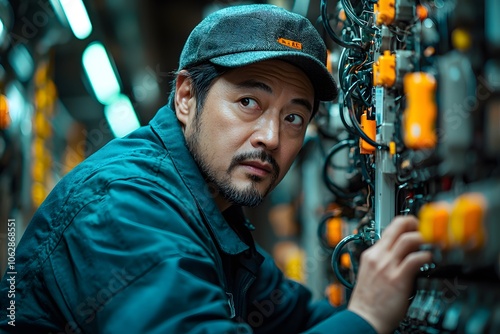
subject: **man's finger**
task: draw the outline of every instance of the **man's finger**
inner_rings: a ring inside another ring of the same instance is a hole
[[[383,232],[381,239],[376,243],[383,247],[387,249],[392,248],[394,243],[400,236],[402,234],[406,232],[415,231],[418,227],[418,221],[416,217],[412,216],[397,216],[389,225]]]
[[[409,232],[405,232],[395,241],[393,246],[390,251],[393,253],[394,259],[398,264],[404,260],[407,255],[413,252],[418,251],[420,246],[424,243],[422,236],[419,231],[413,231]]]
[[[419,270],[423,265],[432,261],[432,253],[429,251],[416,251],[418,252],[413,252],[407,255],[401,263],[397,270],[399,271],[400,277],[402,281],[409,280],[413,279]]]

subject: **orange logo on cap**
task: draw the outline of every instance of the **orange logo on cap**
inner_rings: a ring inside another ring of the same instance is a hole
[[[282,38],[279,38],[277,41],[281,44],[295,49],[302,50],[302,43],[286,39]]]

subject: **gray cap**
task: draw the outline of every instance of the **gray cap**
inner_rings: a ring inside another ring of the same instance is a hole
[[[316,99],[323,101],[329,101],[334,99],[338,93],[335,81],[325,66],[327,57],[326,47],[318,32],[308,19],[302,16],[273,5],[244,5],[242,6],[232,6],[215,12],[205,18],[191,33],[181,53],[179,69],[184,69],[208,61],[214,64],[232,68],[239,67],[265,60],[274,59],[284,60],[300,68],[310,79],[315,91]]]

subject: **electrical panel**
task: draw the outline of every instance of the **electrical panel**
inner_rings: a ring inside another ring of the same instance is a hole
[[[319,228],[319,235],[326,247],[332,250],[332,288],[345,285],[347,294],[354,284],[360,252],[377,242],[386,227],[396,215],[416,215],[419,219],[419,229],[433,255],[433,262],[420,269],[406,318],[401,322],[398,333],[500,333],[500,20],[500,1],[448,0],[419,1],[403,0],[321,0],[321,20],[328,40],[333,71],[338,77],[340,92],[338,100],[326,106],[317,117],[318,130],[329,149],[325,156],[323,179],[333,198]]]

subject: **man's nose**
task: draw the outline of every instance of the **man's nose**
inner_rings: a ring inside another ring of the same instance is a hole
[[[262,147],[270,151],[272,151],[278,148],[280,140],[280,122],[279,117],[269,117],[264,117],[257,123],[253,134],[251,140],[252,145],[257,148]]]

